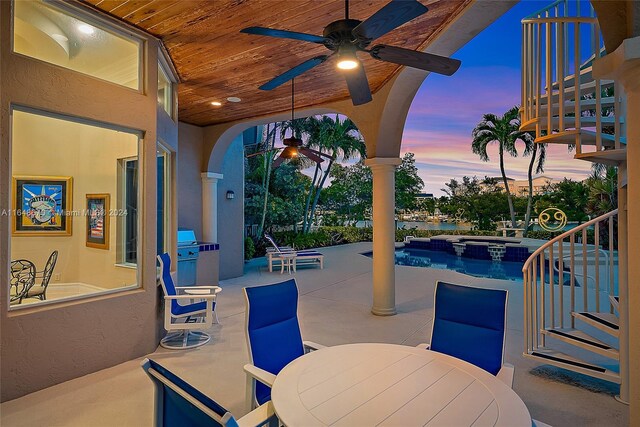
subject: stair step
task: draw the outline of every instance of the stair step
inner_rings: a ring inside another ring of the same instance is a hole
[[[532,358],[541,361],[545,363],[563,368],[597,378],[620,384],[620,374],[600,366],[593,364],[572,356],[557,351],[546,349],[536,349],[529,354],[525,353],[524,356]]]
[[[595,110],[596,103],[596,99],[586,99],[580,101],[580,107],[581,111]],[[602,97],[600,103],[603,108],[613,107],[615,104],[615,97]],[[575,101],[569,101],[565,100],[564,110],[565,114],[571,113],[575,113]],[[552,115],[559,115],[559,103],[555,101],[552,105]],[[541,105],[540,117],[546,116],[548,105]]]
[[[588,66],[580,70],[579,76],[579,80],[581,84],[587,83],[594,80],[592,73],[592,66]],[[574,85],[575,78],[575,74],[570,74],[564,78],[564,87],[567,88]],[[552,88],[557,91],[559,87],[559,82],[552,82]]]
[[[615,310],[619,310],[619,296],[614,296],[610,295],[609,297],[611,304]]]
[[[576,318],[615,337],[619,337],[619,325],[617,316],[609,313],[595,312],[572,312],[571,315]]]
[[[619,360],[619,351],[613,347],[603,342],[580,330],[572,328],[559,328],[557,329],[547,329],[541,331],[544,335],[555,338],[573,345],[616,360]]]
[[[532,131],[536,130],[536,125],[539,124],[542,130],[548,130],[548,122],[546,116],[542,116],[528,121],[520,125],[520,131]],[[580,123],[581,127],[593,127],[597,125],[597,121],[595,116],[585,116],[580,118]],[[609,116],[602,116],[599,123],[603,126],[608,126],[613,127],[615,124],[615,117]],[[575,128],[576,121],[574,117],[564,117],[564,128]],[[551,117],[551,129],[559,129],[560,120],[559,117]],[[624,123],[624,118],[620,118],[620,123]]]
[[[581,145],[596,145],[596,132],[584,129],[576,130],[575,129],[562,132],[554,133],[548,135],[537,137],[535,140],[536,143],[545,143],[568,144],[575,144],[576,134],[580,134],[581,140]],[[615,147],[615,135],[601,134],[602,147]],[[620,144],[626,144],[626,138],[620,138]]]
[[[591,81],[586,83],[581,84],[580,89],[581,95],[585,95],[594,92],[596,85],[595,81]],[[600,80],[601,89],[609,88],[614,86],[614,80]],[[575,94],[575,86],[573,86],[564,88],[565,98],[567,100],[570,96]],[[540,97],[540,105],[547,105],[550,97],[546,93]],[[559,98],[559,91],[554,91],[551,96],[551,103],[557,103]]]
[[[592,161],[590,162],[605,164],[611,166],[617,166],[626,161],[627,154],[626,153],[626,147],[621,149],[599,150],[601,151],[590,152],[575,154],[574,158],[579,160]]]

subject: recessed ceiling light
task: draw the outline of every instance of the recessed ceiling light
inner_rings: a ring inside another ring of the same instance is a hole
[[[229,97],[228,96],[227,101],[236,103],[241,101],[241,99],[237,97]]]
[[[212,105],[217,107],[222,106],[222,103],[218,101],[215,101],[211,102],[211,106]]]
[[[77,27],[79,31],[85,34],[90,35],[94,33],[95,31],[94,27],[90,26],[92,25],[85,24],[81,24]]]

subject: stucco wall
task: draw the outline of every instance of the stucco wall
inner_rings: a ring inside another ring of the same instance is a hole
[[[202,240],[202,186],[201,175],[203,128],[180,122],[178,128],[178,144],[179,150],[177,166],[177,202],[178,224],[179,227],[194,229],[198,240]]]
[[[244,265],[244,155],[243,138],[242,134],[236,137],[228,149],[224,157],[222,170],[223,178],[218,184],[218,242],[220,246],[220,257],[219,278],[224,279],[242,276]],[[233,191],[235,197],[231,200],[226,198],[227,191]]]
[[[0,326],[1,338],[0,371],[2,386],[0,399],[4,401],[147,354],[155,349],[160,337],[156,276],[156,216],[155,209],[146,209],[156,204],[156,139],[171,140],[171,132],[161,135],[156,132],[157,119],[156,94],[158,45],[156,39],[146,38],[144,58],[148,61],[145,92],[139,92],[15,54],[11,53],[11,2],[1,1],[0,9],[0,208],[10,209],[11,155],[11,104],[21,105],[108,124],[113,127],[139,131],[143,137],[140,147],[142,163],[141,189],[142,195],[138,280],[142,288],[70,302],[65,302],[8,312],[8,282],[10,258],[10,217],[0,215]]]

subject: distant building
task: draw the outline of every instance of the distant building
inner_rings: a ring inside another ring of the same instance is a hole
[[[420,201],[427,200],[435,198],[434,197],[432,193],[420,193],[416,196],[416,200]]]
[[[549,186],[560,182],[561,181],[544,175],[540,175],[532,179],[533,195],[538,195],[544,193]],[[507,178],[510,192],[515,195],[520,196],[527,196],[529,191],[529,185],[528,180],[516,180],[511,178]],[[497,181],[497,186],[503,188],[504,188],[504,183],[501,177],[494,177]]]

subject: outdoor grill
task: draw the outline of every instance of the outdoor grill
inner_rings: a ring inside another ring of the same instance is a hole
[[[191,229],[179,229],[177,239],[177,270],[178,274],[177,281],[179,286],[190,286],[196,284],[197,268],[197,262],[199,255],[199,246],[195,236],[195,232]]]

